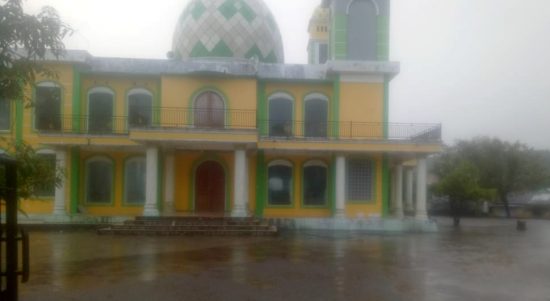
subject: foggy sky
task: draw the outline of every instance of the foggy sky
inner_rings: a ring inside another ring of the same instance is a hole
[[[550,0],[393,0],[391,16],[391,60],[401,62],[401,73],[391,83],[390,122],[443,123],[445,143],[481,135],[493,136],[512,141],[518,140],[539,149],[550,149],[550,40]],[[75,34],[66,40],[66,48],[87,50],[95,56],[147,58],[166,58],[166,53],[171,49],[172,35],[178,17],[189,0],[27,0],[26,5],[31,12],[44,5],[55,6],[63,20],[75,29]],[[286,63],[307,63],[307,25],[312,12],[321,0],[264,0],[273,11],[283,35]]]

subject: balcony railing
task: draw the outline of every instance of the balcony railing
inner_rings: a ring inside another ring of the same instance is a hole
[[[297,139],[313,141],[334,140],[386,140],[431,143],[441,142],[442,133],[440,124],[418,124],[396,123],[375,123],[353,122],[327,122],[279,121],[272,120],[268,121],[259,121],[260,138],[271,140],[286,140]]]
[[[279,140],[306,140],[310,141],[337,140],[385,140],[404,141],[424,143],[435,143],[441,141],[441,124],[374,123],[353,122],[289,121],[274,120],[256,121],[256,111],[250,110],[208,110],[165,108],[151,108],[147,110],[131,111],[130,116],[83,115],[79,116],[66,115],[35,120],[35,128],[39,133],[48,134],[127,135],[132,130],[177,129],[193,131],[200,130],[228,131],[245,130],[258,130],[260,139]]]
[[[40,118],[39,122],[34,123],[36,131],[45,134],[79,134],[102,135],[127,135],[130,130],[149,129],[177,129],[200,130],[237,130],[256,129],[256,112],[251,110],[222,110],[210,109],[206,110],[194,109],[162,108],[150,108],[147,110],[136,110],[129,116],[89,115],[70,115],[54,116],[47,118]]]

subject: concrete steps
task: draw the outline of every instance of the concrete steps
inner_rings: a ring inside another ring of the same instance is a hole
[[[120,225],[111,225],[97,230],[98,234],[103,235],[137,235],[160,236],[274,236],[278,234],[277,227],[273,226],[254,218],[237,218],[215,217],[137,217],[133,220],[128,220]]]

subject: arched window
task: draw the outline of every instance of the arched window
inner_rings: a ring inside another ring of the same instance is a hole
[[[324,162],[320,161],[310,161],[304,164],[303,171],[303,191],[304,205],[309,206],[323,206],[327,204],[327,166]]]
[[[44,165],[40,167],[35,165],[35,168],[47,168],[48,171],[42,171],[45,172],[53,172],[53,177],[47,177],[52,179],[52,181],[48,183],[42,183],[36,187],[34,193],[39,197],[55,197],[55,190],[56,186],[55,184],[56,162],[56,155],[54,151],[50,149],[43,149],[38,151],[37,152],[37,156],[43,161],[39,163]]]
[[[124,173],[125,185],[124,190],[125,202],[129,204],[145,204],[146,171],[146,161],[144,157],[136,157],[130,159],[125,162],[125,175]]]
[[[93,204],[110,204],[112,200],[113,190],[113,163],[110,159],[103,157],[93,157],[86,161],[85,177],[86,189],[86,203]]]
[[[304,128],[306,137],[323,138],[327,137],[328,119],[328,99],[326,96],[319,94],[313,94],[305,97],[305,110],[304,117],[305,123]]]
[[[10,100],[9,100],[5,98],[0,98],[0,130],[8,130],[10,129],[11,121],[11,109]]]
[[[348,9],[348,52],[348,59],[355,60],[377,60],[378,22],[378,9],[375,0],[365,1],[351,1]]]
[[[282,93],[278,93],[273,95],[269,99],[269,136],[274,137],[287,137],[292,136],[292,126],[293,104],[293,99],[290,95]]]
[[[113,114],[114,92],[108,88],[99,87],[91,90],[88,94],[88,131],[91,133],[111,133],[113,130]]]
[[[292,205],[292,170],[293,172],[292,164],[287,161],[280,160],[272,162],[268,166],[268,205]]]
[[[61,87],[53,82],[41,82],[35,88],[35,108],[34,106],[35,118],[34,125],[36,130],[41,131],[61,131]]]
[[[368,202],[374,199],[375,168],[373,160],[359,158],[357,159],[350,159],[347,161],[346,172],[346,188],[347,200],[353,202]]]
[[[201,128],[225,128],[225,106],[222,97],[218,94],[212,91],[206,91],[197,96],[195,100],[194,109],[194,126]]]
[[[148,91],[144,89],[132,89],[128,94],[128,124],[129,128],[144,127],[150,127],[152,120],[152,113],[153,95]]]

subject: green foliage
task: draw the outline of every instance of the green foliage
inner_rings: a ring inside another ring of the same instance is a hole
[[[546,163],[549,158],[521,143],[511,143],[492,138],[480,137],[469,140],[458,141],[455,146],[448,148],[436,163],[436,174],[440,176],[445,186],[437,189],[444,189],[452,199],[451,192],[462,198],[467,196],[475,191],[472,186],[476,181],[484,190],[481,196],[492,191],[497,195],[505,206],[509,217],[508,194],[512,192],[518,192],[530,190],[536,190],[550,186],[550,165]],[[466,181],[467,176],[473,177],[470,181]],[[477,169],[477,176],[472,168]]]
[[[2,139],[3,144],[8,146],[6,150],[7,154],[16,160],[17,164],[17,181],[18,185],[17,190],[19,199],[26,199],[39,196],[41,191],[46,187],[53,185],[58,186],[61,182],[64,175],[62,170],[56,169],[46,157],[39,154],[29,145],[25,143],[17,143],[12,140]],[[4,166],[0,166],[0,182],[3,186],[5,182],[5,175]],[[4,199],[3,195],[0,196]]]
[[[30,15],[23,12],[21,0],[0,0],[0,98],[15,100],[24,100],[24,86],[34,83],[36,75],[55,76],[48,68],[44,67],[40,62],[52,55],[52,58],[57,58],[64,53],[64,45],[62,39],[71,32],[71,28],[62,22],[54,9],[50,7],[45,7],[36,15]]]

